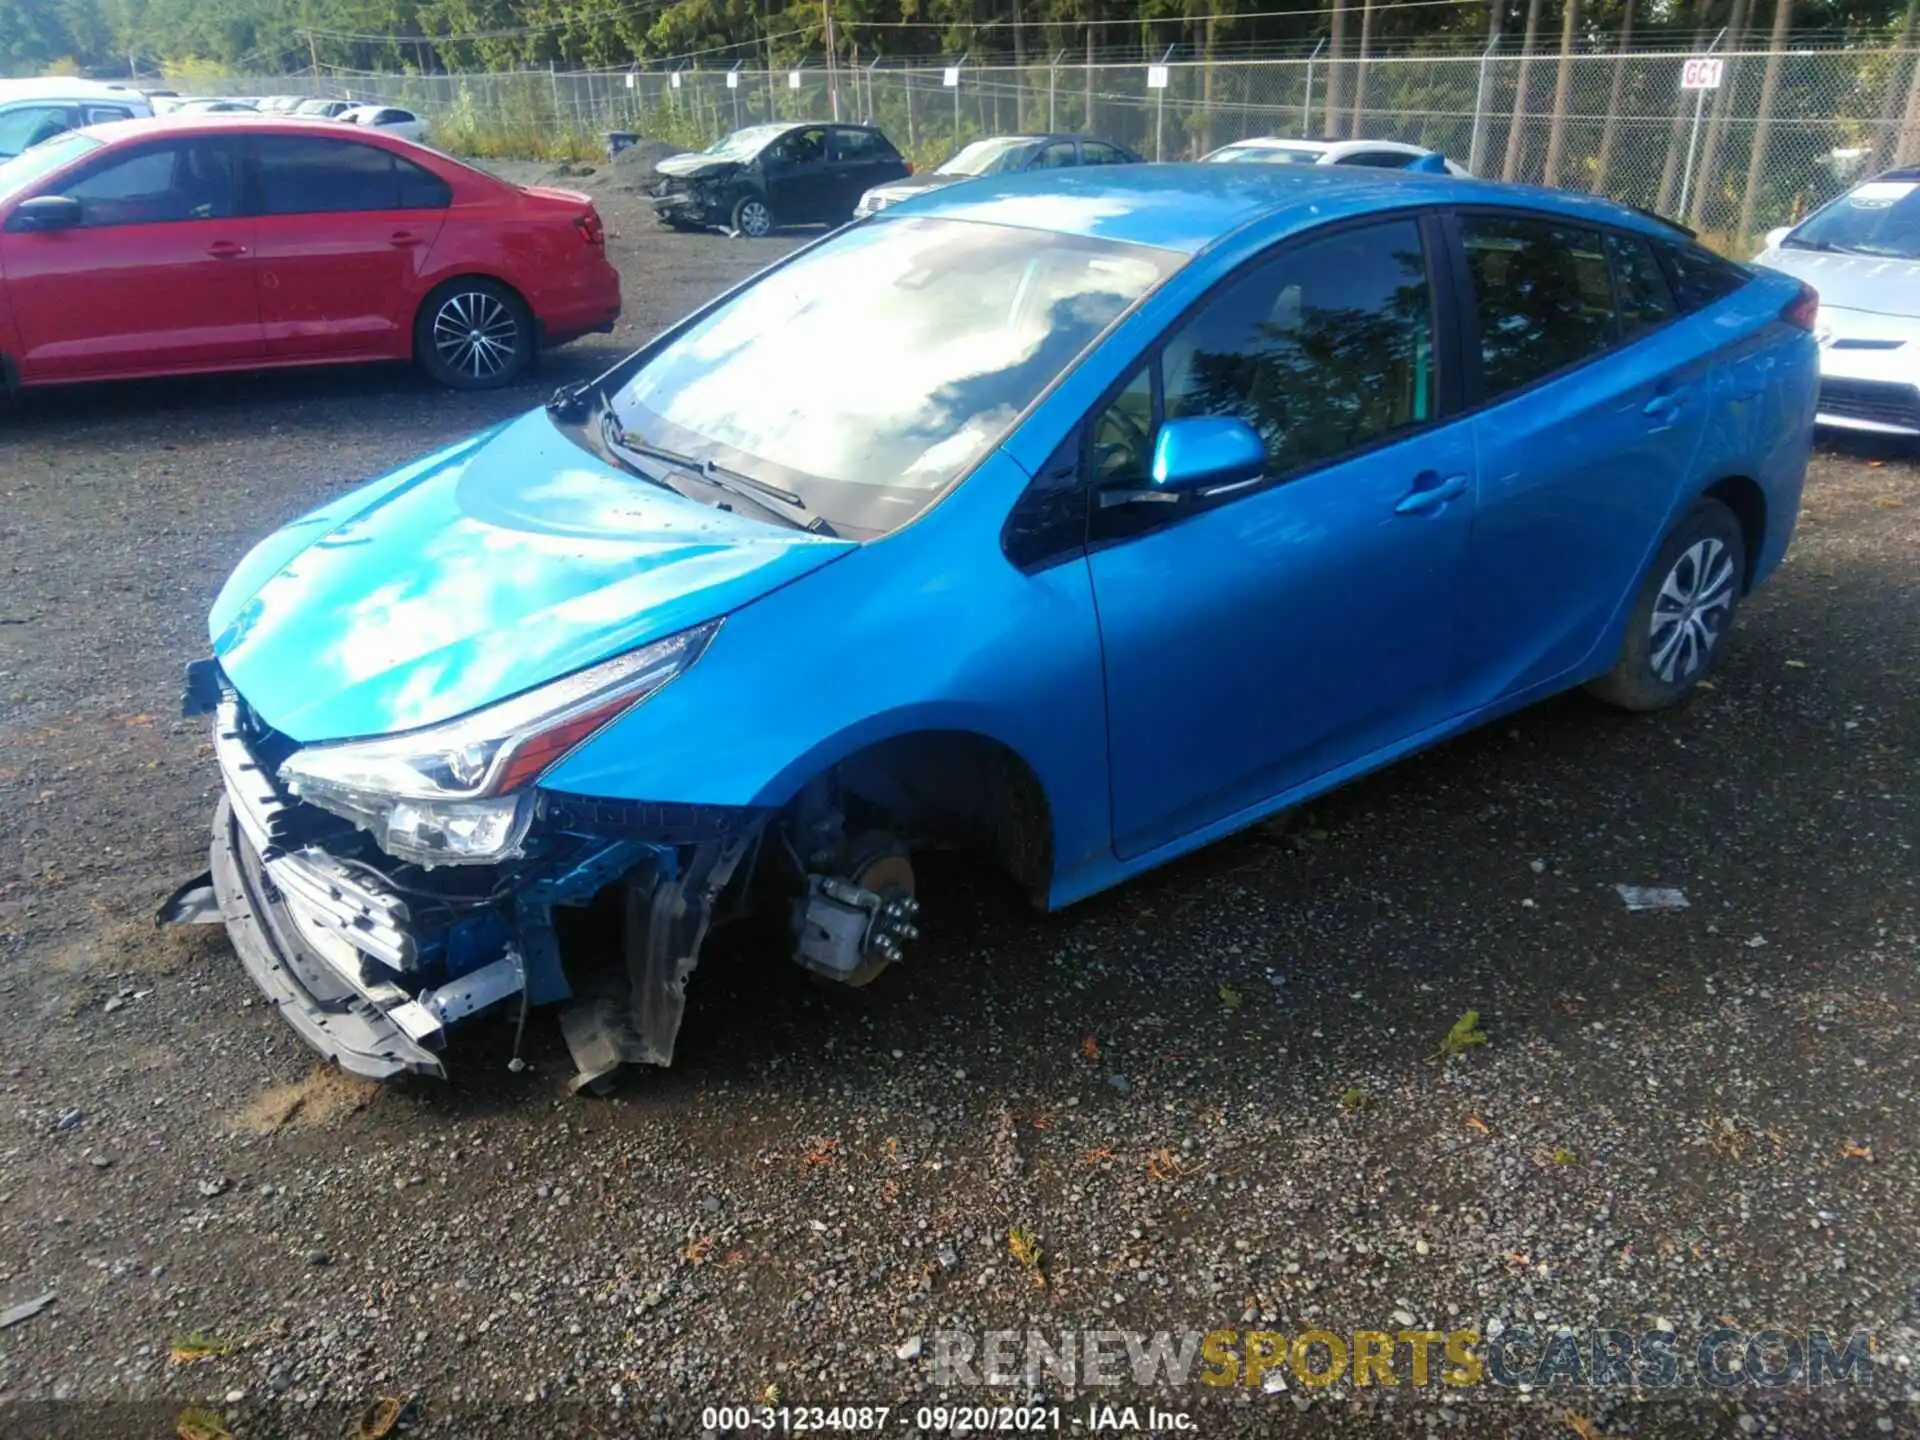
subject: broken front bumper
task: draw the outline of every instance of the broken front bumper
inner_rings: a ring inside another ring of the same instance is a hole
[[[717,896],[761,824],[761,813],[745,809],[641,805],[538,791],[528,856],[509,865],[420,870],[387,857],[344,821],[288,795],[256,752],[259,727],[229,688],[215,704],[214,744],[225,792],[214,815],[209,875],[178,892],[161,911],[161,921],[219,918],[256,986],[305,1041],[349,1072],[379,1081],[409,1072],[445,1077],[442,1049],[452,1026],[490,1007],[574,1001],[560,1019],[585,1085],[625,1063],[670,1064],[685,993]],[[570,980],[552,920],[555,906],[585,907],[610,887],[625,891],[623,935]]]
[[[357,948],[343,937],[356,933],[372,944],[384,944],[391,932],[384,920],[370,918],[363,909],[365,890],[334,887],[323,871],[292,857],[264,864],[228,800],[222,800],[215,814],[209,871],[221,915],[238,956],[258,988],[305,1041],[347,1071],[372,1079],[388,1079],[408,1071],[445,1077],[441,1058],[426,1045],[450,1020],[394,984],[367,980]],[[516,972],[512,990],[521,989]]]
[[[447,1027],[479,1010],[525,991],[525,969],[519,953],[508,945],[498,957],[439,985],[404,987],[401,981],[418,973],[423,955],[408,903],[370,866],[346,863],[316,845],[294,843],[293,805],[251,753],[241,732],[236,701],[227,700],[216,712],[215,747],[225,791],[214,818],[209,873],[221,917],[250,977],[304,1040],[351,1072],[380,1080],[408,1071],[445,1076],[438,1050]]]

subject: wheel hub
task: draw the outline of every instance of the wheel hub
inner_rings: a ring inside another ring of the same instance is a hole
[[[911,866],[905,854],[885,853],[859,866],[851,876],[809,875],[807,896],[798,909],[795,957],[805,968],[853,987],[868,983],[901,956],[904,944],[920,936],[914,920],[919,911]]]

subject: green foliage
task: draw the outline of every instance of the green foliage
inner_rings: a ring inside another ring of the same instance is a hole
[[[1474,1047],[1486,1044],[1489,1038],[1479,1026],[1480,1017],[1478,1011],[1470,1009],[1456,1022],[1442,1039],[1436,1058],[1446,1059],[1455,1057]]]
[[[823,10],[818,0],[665,0],[657,4],[609,4],[604,0],[0,0],[0,73],[37,74],[63,59],[100,74],[124,74],[132,56],[144,71],[187,58],[246,74],[292,73],[316,58],[325,66],[388,72],[445,73],[480,69],[608,67],[653,57],[707,52],[706,65],[819,63],[825,49]],[[1172,44],[1184,59],[1208,52],[1305,50],[1327,29],[1326,9],[1188,0],[1140,0],[1102,5],[1090,0],[1010,0],[981,7],[975,0],[832,0],[839,57],[848,64],[969,53],[974,63],[1042,63],[1053,53],[1081,59],[1091,43],[1104,56],[1156,56]],[[1397,52],[1423,44],[1457,51],[1485,33],[1488,16],[1481,5],[1397,5],[1381,0],[1372,27],[1380,48]],[[1865,44],[1884,43],[1898,28],[1905,0],[1866,0],[1844,7],[1804,0],[1793,12],[1797,30],[1847,30]],[[1687,6],[1638,7],[1635,45],[1651,49],[1686,48],[1701,25],[1709,31],[1727,21],[1733,0],[1698,0]],[[1595,0],[1585,8],[1584,26],[1601,41],[1617,28],[1625,0]],[[1206,142],[1205,121],[1177,117],[1168,144],[1191,149]],[[1518,0],[1496,0],[1507,12],[1506,34],[1518,35]],[[1413,72],[1396,83],[1417,91],[1417,67],[1393,67]],[[1358,5],[1350,13],[1349,37],[1358,30]],[[1061,127],[1086,118],[1061,112]],[[1214,103],[1231,105],[1237,97],[1219,93]],[[1418,96],[1394,98],[1417,109]],[[1755,5],[1755,27],[1767,7]],[[1781,103],[1794,104],[1788,84]]]

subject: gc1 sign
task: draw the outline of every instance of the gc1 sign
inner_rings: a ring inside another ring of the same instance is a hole
[[[1680,84],[1681,90],[1711,90],[1720,88],[1724,69],[1724,60],[1716,57],[1694,57],[1686,60],[1683,65]]]

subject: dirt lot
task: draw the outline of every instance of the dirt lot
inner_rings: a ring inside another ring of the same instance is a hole
[[[1712,1327],[1875,1333],[1875,1357],[1853,1384],[1665,1392],[1341,1387],[1035,1388],[1074,1429],[1090,1397],[1191,1412],[1196,1433],[1914,1434],[1907,1365],[1920,1348],[1920,1124],[1915,1123],[1920,481],[1899,454],[1822,448],[1790,563],[1748,607],[1714,687],[1678,714],[1632,720],[1569,697],[1341,791],[1294,827],[1255,832],[1059,916],[1037,919],[994,881],[959,865],[936,869],[918,953],[870,990],[829,994],[777,959],[722,955],[699,973],[675,1069],[634,1078],[611,1102],[570,1099],[558,1034],[538,1026],[531,1073],[506,1074],[497,1033],[469,1037],[453,1084],[367,1090],[326,1073],[260,1002],[217,931],[155,933],[153,903],[201,867],[215,780],[204,723],[176,719],[181,664],[205,651],[203,616],[221,578],[254,538],[346,486],[536,402],[558,381],[586,374],[789,244],[657,233],[613,187],[601,189],[629,307],[619,335],[569,348],[514,394],[458,398],[386,369],[49,394],[0,419],[0,1309],[52,1292],[52,1305],[0,1332],[0,1434],[171,1435],[184,1402],[206,1403],[238,1435],[380,1434],[379,1397],[407,1397],[410,1434],[698,1434],[713,1403],[895,1404],[886,1431],[912,1433],[915,1406],[1030,1396],[933,1385],[936,1331],[1245,1330],[1672,1328],[1684,1355]],[[1687,910],[1629,913],[1616,883],[1683,886]],[[1442,1061],[1441,1037],[1472,1008],[1487,1042]]]

